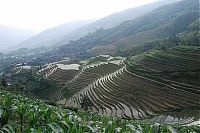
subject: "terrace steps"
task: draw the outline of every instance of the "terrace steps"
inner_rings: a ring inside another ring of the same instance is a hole
[[[127,118],[131,118],[140,119],[155,115],[160,112],[167,111],[171,109],[179,107],[181,108],[187,106],[196,106],[200,103],[192,101],[195,99],[198,100],[198,97],[191,100],[188,98],[191,96],[188,96],[176,99],[176,95],[180,96],[186,92],[183,91],[179,92],[179,90],[172,86],[140,76],[132,73],[127,70],[125,65],[121,68],[114,72],[99,78],[99,79],[95,80],[80,91],[75,94],[72,98],[68,100],[68,105],[73,106],[75,105],[80,107],[81,100],[86,94],[93,103],[94,107],[93,106],[92,111],[93,109],[100,114],[104,114]],[[145,93],[141,95],[140,91]],[[161,91],[165,89],[165,92]],[[158,97],[155,97],[156,93]],[[120,96],[126,96],[126,98]],[[168,96],[172,96],[169,99]],[[160,90],[161,86],[163,88]],[[148,88],[149,86],[150,90]]]

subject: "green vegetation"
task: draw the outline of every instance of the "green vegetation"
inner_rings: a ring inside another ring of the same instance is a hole
[[[180,46],[178,47],[177,47],[162,51],[154,51],[148,52],[135,56],[129,57],[126,63],[128,65],[128,69],[134,73],[138,74],[142,76],[147,77],[151,79],[154,79],[161,82],[166,83],[174,87],[178,87],[180,89],[187,91],[191,93],[200,94],[199,84],[200,80],[200,67],[199,69],[200,64],[199,60],[200,56],[200,47],[196,46]]]
[[[189,31],[188,29],[188,31],[178,34],[174,37],[170,37],[165,39],[156,40],[148,42],[146,42],[140,45],[134,46],[127,50],[118,50],[119,54],[126,56],[135,55],[141,54],[141,53],[153,50],[167,50],[167,49],[179,46],[199,46],[200,39],[199,41],[200,36],[199,31]]]
[[[14,69],[13,73],[14,84],[7,88],[13,92],[22,93],[31,96],[48,100],[47,102],[53,105],[58,104],[68,108],[83,109],[95,112],[101,115],[108,115],[131,119],[144,119],[151,118],[157,115],[167,112],[181,111],[189,108],[198,110],[199,98],[199,46],[179,46],[171,49],[165,48],[160,51],[157,50],[130,57],[126,60],[124,64],[119,65],[110,63],[99,64],[88,66],[84,64],[79,71],[63,70],[57,68],[56,65],[49,65],[41,71],[35,68],[28,70],[23,70],[19,73],[15,74],[21,69]],[[108,60],[108,57],[99,56],[99,57],[94,58],[95,62],[101,60],[102,61]],[[109,61],[114,61],[123,58],[115,57]],[[84,100],[84,97],[88,97],[88,99]],[[192,116],[198,116],[195,114],[191,114]],[[87,103],[91,103],[88,106]]]
[[[25,95],[39,98],[44,99],[49,99],[49,93],[56,88],[56,85],[51,81],[44,78],[43,75],[38,75],[38,73],[37,73],[40,68],[41,67],[32,67],[29,69],[23,69],[23,66],[19,67],[8,67],[7,69],[1,77],[3,82],[4,79],[6,83],[7,86],[8,84],[7,90],[9,90],[14,93],[19,94],[25,94]]]
[[[33,67],[29,70],[25,69],[24,70],[19,68],[8,71],[13,75],[14,83],[6,88],[13,92],[47,100],[46,103],[53,105],[59,104],[65,107],[77,110],[82,109],[95,112],[100,115],[110,115],[112,116],[130,119],[149,119],[161,114],[180,111],[191,109],[198,110],[199,100],[199,46],[179,46],[171,49],[165,48],[160,51],[157,50],[130,57],[124,63],[119,65],[111,63],[105,63],[88,66],[83,65],[79,71],[73,72],[71,71],[58,69],[55,65],[49,65],[39,72],[39,67]],[[184,116],[176,116],[179,118],[168,122],[171,123],[179,123],[183,124],[190,123],[190,120],[183,121]],[[157,119],[155,122],[167,123],[168,117],[161,119]],[[198,113],[190,113],[189,117],[193,117],[198,118]],[[111,62],[122,58],[117,57],[110,60]],[[103,60],[109,60],[106,56]],[[97,59],[102,61],[102,58],[98,58]],[[84,100],[85,96],[88,99]]]
[[[199,0],[184,0],[173,4],[163,6],[144,15],[135,20],[126,21],[114,27],[115,28],[105,29],[101,28],[79,39],[68,44],[62,46],[54,51],[53,52],[59,53],[63,55],[73,57],[86,58],[91,56],[91,54],[110,54],[126,56],[132,53],[126,51],[130,51],[130,48],[135,49],[136,46],[137,50],[139,45],[143,45],[138,49],[143,52],[150,48],[146,48],[147,47],[155,48],[157,44],[158,44],[156,40],[164,40],[162,46],[167,47],[171,47],[170,43],[166,44],[170,46],[165,46],[166,38],[174,38],[181,33],[191,30],[192,31],[185,36],[191,36],[192,33],[193,38],[199,39],[198,32],[194,33],[193,30],[199,30],[198,24],[199,14]],[[183,37],[181,38],[185,39],[191,42],[186,45],[193,44],[192,40],[193,41],[197,42],[197,40],[187,39],[187,37]],[[186,44],[187,42],[186,40],[182,45]],[[151,46],[147,46],[150,42]],[[174,40],[169,39],[170,42]],[[154,40],[156,44],[152,43]],[[145,49],[143,47],[145,45]]]
[[[81,73],[76,80],[69,82],[67,86],[69,86],[67,93],[74,92],[71,96],[65,97],[67,99],[61,103],[65,106],[81,108],[82,100],[86,95],[92,103],[90,110],[102,115],[110,115],[124,118],[135,119],[142,119],[151,118],[156,115],[168,112],[181,111],[187,109],[199,109],[200,79],[199,61],[200,55],[199,47],[195,46],[180,46],[170,49],[165,49],[161,51],[153,51],[130,57],[126,60],[124,65],[120,66],[120,68],[110,73],[105,73],[105,75],[100,77],[96,76],[95,79],[91,74],[92,68],[86,69],[89,73]],[[100,74],[100,67],[96,67],[93,73]],[[114,66],[110,66],[109,69],[114,70]],[[195,113],[190,115],[199,117]],[[161,121],[165,122],[165,118]]]
[[[16,132],[47,133],[51,132],[62,133],[66,132],[79,133],[85,132],[120,133],[143,132],[147,133],[184,132],[192,132],[196,133],[200,132],[199,126],[187,126],[193,122],[199,121],[200,117],[200,50],[199,13],[198,0],[184,0],[179,2],[161,7],[134,20],[125,21],[119,25],[112,28],[106,29],[101,28],[77,40],[68,42],[70,43],[48,50],[48,52],[30,53],[32,51],[25,48],[20,49],[12,53],[0,55],[0,128],[0,132]],[[73,70],[66,68],[62,64],[70,64],[73,63],[82,65]],[[112,54],[118,57],[112,57],[108,55],[101,55],[90,58],[97,53]],[[44,101],[37,100],[36,98],[43,100]]]
[[[20,95],[16,95],[6,91],[1,90],[0,93],[0,132],[15,133],[25,132],[36,133],[47,133],[51,132],[62,133],[75,133],[92,132],[112,133],[116,133],[147,132],[152,133],[167,132],[171,133],[178,132],[191,132],[198,133],[200,130],[199,126],[192,126],[170,125],[163,125],[150,123],[146,122],[138,121],[125,120],[112,117],[104,116],[99,116],[92,113],[76,113],[66,109],[62,109],[57,107],[48,105],[36,99],[26,98]]]
[[[81,105],[81,108],[85,110],[86,111],[88,111],[89,108],[92,107],[92,103],[90,99],[88,99],[90,98],[86,96],[84,97],[83,97]]]
[[[103,62],[107,62],[109,57],[98,56],[93,58],[87,63],[87,65],[96,64]]]

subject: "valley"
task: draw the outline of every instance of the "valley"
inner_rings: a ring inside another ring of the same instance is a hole
[[[48,29],[25,40],[20,43],[15,45],[7,51],[0,52],[0,132],[4,133],[80,133],[84,132],[93,133],[184,133],[200,133],[200,31],[199,4],[199,0],[184,0],[162,1],[162,0],[135,8],[122,11],[97,20],[88,20],[71,22]]]

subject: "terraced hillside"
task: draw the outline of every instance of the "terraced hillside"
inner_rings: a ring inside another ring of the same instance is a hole
[[[57,101],[59,99],[57,98],[62,99],[64,98],[62,93],[61,89],[65,84],[67,82],[73,79],[74,77],[78,72],[78,70],[76,69],[71,68],[73,69],[68,68],[70,69],[63,69],[59,67],[60,65],[61,64],[50,64],[44,68],[40,70],[39,70],[38,74],[44,75],[43,76],[44,78],[51,82],[55,84],[55,88],[53,90],[48,89],[48,93],[49,93],[47,97],[47,99],[49,99],[53,101]],[[61,65],[63,66],[65,66],[66,65]]]
[[[64,70],[60,68],[59,69],[57,65],[51,65],[51,66],[43,70],[42,73],[45,76],[43,77],[49,80],[54,81],[56,82],[54,83],[56,83],[58,87],[62,87],[66,82],[70,80],[75,76],[78,71],[79,70]]]
[[[188,109],[195,109],[200,107],[200,96],[199,92],[200,88],[199,82],[199,76],[200,56],[199,47],[178,47],[165,51],[159,52],[159,51],[148,53],[133,57],[130,57],[121,68],[112,73],[109,73],[103,76],[94,79],[90,78],[94,81],[80,88],[83,89],[74,89],[78,91],[74,96],[69,99],[60,101],[60,102],[68,106],[76,107],[80,108],[82,103],[85,96],[89,97],[92,103],[91,110],[99,114],[116,116],[126,118],[131,118],[140,119],[149,118],[163,113],[183,110]],[[190,82],[185,75],[189,75],[193,77],[192,82]],[[80,79],[80,83],[85,83],[85,79]],[[74,85],[71,89],[76,88]]]
[[[143,76],[155,79],[168,84],[172,86],[191,93],[195,93],[200,95],[200,47],[189,47],[184,46],[186,47],[181,46],[183,47],[178,47],[165,51],[159,52],[161,51],[156,51],[142,54],[142,55],[137,56],[130,58],[127,62],[129,70],[142,76]]]
[[[65,98],[69,98],[75,94],[77,92],[81,90],[88,85],[99,78],[100,78],[103,76],[113,72],[119,69],[120,67],[121,66],[116,63],[120,61],[110,61],[110,63],[106,62],[96,64],[92,64],[84,66],[79,70],[75,70],[71,69],[67,70],[64,70],[58,67],[60,65],[58,64],[51,64],[39,71],[39,74],[42,74],[44,78],[56,84],[56,88],[53,90],[47,90],[50,92],[48,100],[49,99],[53,101],[57,101],[61,100]]]
[[[76,93],[82,90],[82,89],[98,79],[108,74],[112,73],[117,70],[120,69],[120,65],[118,65],[111,63],[105,63],[101,64],[91,65],[84,68],[74,77],[76,78],[74,78],[68,82],[67,83],[63,91],[64,91],[65,95],[65,98],[70,98],[72,96]]]

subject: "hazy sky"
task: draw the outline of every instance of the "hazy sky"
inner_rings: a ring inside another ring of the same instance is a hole
[[[0,24],[13,26],[16,27],[35,30],[36,31],[40,31],[45,29],[51,27],[70,21],[82,20],[91,19],[97,19],[106,16],[115,12],[123,10],[129,8],[138,6],[155,1],[157,0],[0,0]]]

